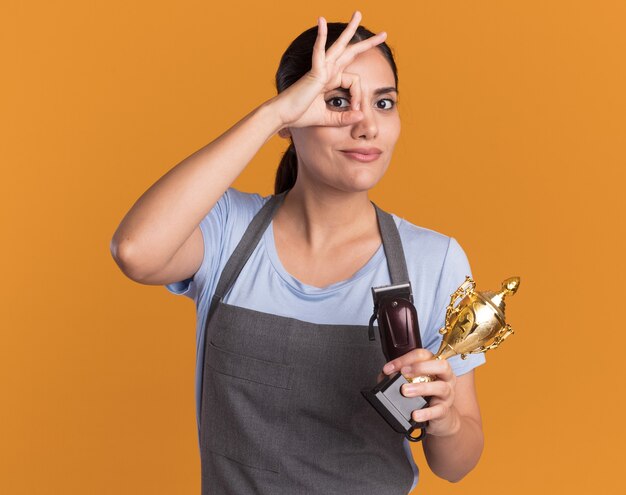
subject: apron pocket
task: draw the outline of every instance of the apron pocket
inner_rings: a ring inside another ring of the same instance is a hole
[[[293,373],[291,366],[262,360],[224,350],[209,342],[204,364],[208,367],[204,376],[202,407],[201,440],[203,448],[224,456],[245,465],[279,473],[279,460],[286,424],[288,403]]]

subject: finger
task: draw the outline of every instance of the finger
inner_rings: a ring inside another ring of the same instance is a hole
[[[454,374],[447,360],[428,359],[424,360],[418,357],[401,366],[399,371],[406,376],[418,376],[431,375],[439,377],[441,379],[451,380],[454,376]]]
[[[345,29],[333,44],[326,52],[326,61],[334,61],[344,50],[352,38],[358,27],[361,18],[361,14],[359,11],[355,11],[351,19]]]
[[[433,360],[414,362],[399,369],[402,374],[408,377],[425,376],[434,376],[441,380],[449,381],[453,381],[456,377],[449,364],[446,360]]]
[[[343,67],[351,63],[357,55],[370,49],[380,44],[385,41],[387,35],[384,31],[372,37],[349,46],[337,59],[335,63],[340,67]]]
[[[383,372],[388,375],[395,371],[398,371],[405,366],[412,366],[415,362],[431,360],[433,356],[431,352],[422,348],[418,349],[415,349],[395,359],[388,362],[383,368]]]
[[[356,111],[360,110],[362,91],[359,75],[345,72],[342,72],[341,77],[341,87],[349,89],[351,98],[351,108]]]
[[[442,381],[435,381],[433,382],[411,384],[411,383],[402,385],[401,392],[405,397],[434,397],[446,402],[453,396],[453,389],[450,383]]]
[[[316,69],[324,65],[325,59],[325,47],[327,36],[327,26],[326,21],[324,17],[320,17],[318,20],[318,32],[316,40],[313,49],[312,64],[312,68]]]
[[[344,111],[340,112],[328,112],[330,115],[328,122],[325,125],[338,127],[351,125],[363,119],[364,115],[361,111]]]
[[[438,404],[433,406],[424,408],[420,410],[416,410],[412,412],[412,419],[417,422],[423,422],[438,419],[443,417],[446,415],[449,408],[442,404]]]

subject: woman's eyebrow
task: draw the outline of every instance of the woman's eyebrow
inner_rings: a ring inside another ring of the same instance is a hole
[[[394,93],[398,94],[398,90],[394,87],[382,87],[384,88],[379,88],[374,91],[375,96],[376,95],[379,95],[385,93],[396,92]]]

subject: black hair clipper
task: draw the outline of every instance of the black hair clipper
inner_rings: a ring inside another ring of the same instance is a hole
[[[418,321],[417,312],[413,304],[413,299],[410,282],[400,284],[376,287],[372,287],[372,291],[374,303],[374,311],[369,323],[369,337],[371,341],[375,340],[374,321],[378,320],[378,328],[383,352],[388,362],[414,349],[422,347]],[[419,397],[405,397],[401,392],[401,386],[409,382],[400,372],[386,377],[372,389],[365,389],[361,391],[363,395],[395,431],[405,434],[406,438],[414,442],[420,441],[426,434],[425,429],[428,423],[417,423],[411,417],[412,411],[421,409],[429,404],[427,398]],[[411,434],[418,429],[422,431],[419,436],[415,437]]]

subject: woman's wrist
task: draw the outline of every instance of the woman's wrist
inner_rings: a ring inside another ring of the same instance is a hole
[[[438,476],[452,482],[459,481],[476,466],[483,449],[483,438],[481,426],[472,419],[457,412],[458,425],[438,434],[430,432],[427,427],[427,434],[423,442],[424,452],[431,470]]]
[[[273,136],[275,134],[286,125],[283,121],[276,103],[277,97],[275,96],[265,102],[258,107],[255,112],[260,120],[264,123],[264,127],[271,133],[269,137]]]
[[[431,421],[426,429],[426,431],[429,435],[442,438],[455,436],[459,433],[463,425],[462,417],[456,408],[454,406],[450,408],[449,413],[446,417],[436,421]]]

